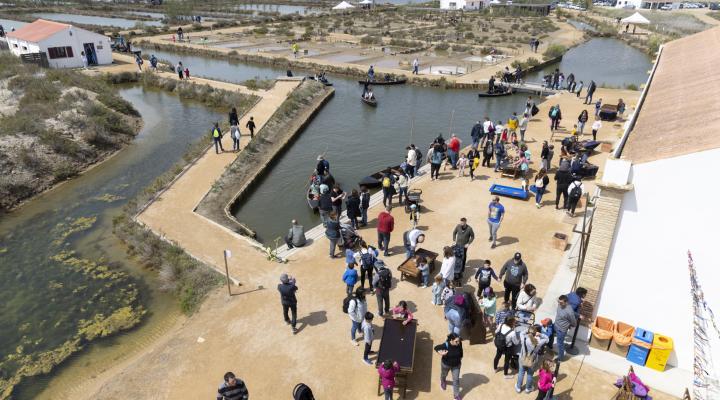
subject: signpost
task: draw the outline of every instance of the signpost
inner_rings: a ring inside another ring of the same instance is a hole
[[[224,259],[226,272],[226,276],[228,292],[229,296],[232,296],[231,289],[231,285],[230,281],[228,264],[228,260],[231,256],[231,251],[229,250],[224,250],[223,255],[224,253]]]

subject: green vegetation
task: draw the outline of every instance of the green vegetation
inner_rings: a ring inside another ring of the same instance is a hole
[[[563,55],[567,50],[567,49],[564,45],[556,44],[552,44],[548,46],[548,48],[544,51],[543,56],[544,60],[549,60],[554,59]]]
[[[267,79],[263,80],[258,77],[244,81],[242,84],[251,90],[268,90],[273,88],[275,83],[275,79]]]

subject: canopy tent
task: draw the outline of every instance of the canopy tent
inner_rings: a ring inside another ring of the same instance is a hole
[[[367,5],[369,5],[373,3],[373,1],[371,0],[363,0],[358,3],[358,4]]]
[[[626,18],[622,19],[622,23],[627,24],[632,24],[636,25],[641,24],[649,24],[650,22],[648,19],[643,16],[638,12],[635,12],[634,14]]]
[[[354,8],[354,6],[345,1],[342,1],[342,2],[332,8],[334,10],[343,10],[347,9]]]

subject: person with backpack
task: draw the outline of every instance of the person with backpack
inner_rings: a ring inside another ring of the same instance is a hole
[[[346,213],[349,220],[353,229],[358,229],[359,225],[358,218],[361,217],[361,201],[360,196],[357,189],[352,189],[350,196],[347,197],[345,201],[346,203]]]
[[[495,126],[487,115],[483,124],[483,131],[484,135],[481,141],[481,146],[488,142],[494,143]]]
[[[443,158],[444,154],[442,150],[442,146],[438,144],[433,144],[428,151],[427,160],[431,165],[431,180],[439,179],[439,173]]]
[[[337,244],[341,240],[340,225],[338,221],[334,212],[330,212],[328,222],[327,220],[325,234],[329,241],[330,246],[329,249],[329,256],[331,259],[335,258],[335,253]]]
[[[425,234],[421,231],[416,228],[404,232],[403,237],[403,242],[406,252],[406,258],[408,259],[414,257],[416,251],[419,244],[424,242],[425,238]]]
[[[496,161],[495,165],[494,172],[498,172],[502,169],[504,160],[505,160],[507,154],[505,149],[504,142],[499,141],[494,145],[495,159]],[[488,166],[489,168],[489,161]]]
[[[361,218],[360,223],[360,227],[364,227],[367,226],[367,213],[370,206],[370,200],[371,194],[366,186],[361,186],[360,189],[359,200],[360,198],[360,212]]]
[[[434,351],[441,355],[440,385],[442,390],[446,390],[446,379],[449,372],[452,372],[452,381],[454,400],[460,400],[460,371],[463,354],[463,350],[460,336],[454,333],[452,333],[447,336],[446,342],[440,344],[434,347]]]
[[[375,264],[376,272],[372,282],[375,292],[378,305],[378,315],[382,316],[390,313],[390,303],[389,292],[392,286],[392,273],[381,260],[377,260]]]
[[[496,354],[493,361],[494,368],[497,372],[500,358],[504,356],[504,360],[503,371],[505,379],[511,379],[513,374],[509,374],[510,362],[513,355],[512,353],[513,347],[519,343],[519,337],[515,329],[516,322],[514,316],[508,316],[500,326],[495,331],[494,344],[496,348]]]
[[[393,390],[396,384],[395,379],[396,374],[401,370],[398,363],[388,359],[383,362],[378,369],[379,374],[384,393],[384,400],[392,400]]]
[[[448,332],[460,335],[463,323],[467,315],[466,308],[465,299],[462,294],[452,294],[445,299],[444,306],[444,316],[448,323]]]
[[[423,155],[420,149],[419,149],[413,144],[409,145],[413,151],[414,150],[416,154],[416,161],[415,169],[415,174],[416,176],[422,164]]]
[[[470,244],[474,241],[475,237],[473,229],[467,223],[467,219],[464,217],[462,217],[459,224],[455,228],[453,232],[453,241],[455,246],[459,246],[463,248],[462,261],[462,270],[464,271],[466,265],[467,257],[467,251]]]
[[[584,192],[584,187],[581,181],[581,178],[576,175],[572,175],[572,180],[567,189],[568,197],[567,213],[573,218],[578,203],[582,196]]]
[[[383,176],[381,179],[381,183],[383,195],[383,205],[387,207],[392,205],[392,198],[394,194],[395,189],[394,188],[395,181],[395,177],[389,166],[385,171]]]
[[[412,179],[415,175],[415,167],[417,163],[417,154],[413,146],[406,146],[407,153],[406,160],[406,172]]]
[[[492,141],[486,141],[483,148],[482,149],[482,159],[481,166],[490,168],[490,161],[492,160],[494,152],[494,145]],[[472,171],[471,169],[471,176],[473,176]]]
[[[367,365],[372,365],[372,363],[368,357],[371,352],[372,342],[374,338],[374,328],[372,322],[374,315],[369,311],[365,313],[364,319],[361,325],[363,336],[364,345],[363,360]]]
[[[541,207],[542,198],[550,182],[545,169],[543,167],[538,173],[535,178],[535,192],[536,190],[535,196],[536,206],[539,210]]]
[[[520,345],[518,377],[515,387],[517,393],[521,393],[526,374],[527,378],[525,384],[525,393],[531,393],[533,389],[533,374],[538,362],[540,351],[547,342],[548,338],[540,333],[535,326],[530,326],[526,332],[520,335]]]
[[[358,288],[355,292],[354,297],[351,292],[343,301],[343,310],[348,314],[352,324],[350,333],[351,339],[351,344],[354,346],[358,346],[358,342],[356,340],[356,332],[359,330],[367,312],[367,306],[365,294],[365,290],[362,288]]]
[[[220,384],[216,398],[218,400],[249,400],[249,393],[245,384],[241,379],[237,378],[233,372],[228,372],[224,374],[224,381]]]
[[[378,216],[377,228],[378,236],[378,249],[384,251],[384,256],[389,256],[389,245],[391,234],[394,229],[394,219],[391,214],[392,206],[386,206],[385,211],[381,212]]]
[[[507,302],[512,295],[512,308],[516,310],[518,295],[522,287],[526,284],[528,277],[528,269],[521,257],[522,257],[520,252],[516,252],[513,258],[507,261],[503,266],[498,277],[501,279],[505,276],[503,283],[505,291],[504,296],[504,300]]]
[[[298,289],[296,285],[296,280],[292,277],[285,273],[280,276],[280,283],[277,288],[281,296],[281,303],[283,310],[283,315],[285,322],[291,326],[294,335],[298,332],[296,328],[297,314],[297,299],[295,293]],[[291,311],[292,319],[289,319],[288,312]]]
[[[219,154],[220,151],[224,152],[224,149],[222,145],[222,139],[223,135],[222,132],[219,127],[219,125],[216,121],[213,126],[211,133],[212,138],[214,143],[216,154]],[[218,149],[219,146],[219,151]]]
[[[357,283],[358,277],[358,273],[355,267],[355,263],[349,263],[342,277],[342,281],[346,284],[346,292],[347,296],[351,296],[353,292],[355,284]]]
[[[360,246],[361,246],[359,254],[361,270],[360,273],[360,280],[361,284],[360,288],[365,288],[365,284],[366,276],[367,274],[368,288],[372,290],[372,282],[374,266],[376,260],[379,254],[378,250],[373,247],[368,245],[365,241],[361,241]]]
[[[562,120],[562,116],[559,104],[554,105],[549,111],[548,115],[550,119],[550,127],[551,131],[559,129],[559,125],[561,118]]]

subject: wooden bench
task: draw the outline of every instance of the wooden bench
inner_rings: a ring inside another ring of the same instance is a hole
[[[418,269],[415,261],[415,257],[410,258],[405,260],[398,268],[401,274],[399,279],[403,280],[407,277],[418,278],[418,286],[421,282],[421,273]],[[418,248],[415,253],[416,256],[421,256],[425,257],[428,263],[429,268],[429,272],[431,276],[435,268],[435,262],[438,256],[438,253],[433,252],[420,248]]]

